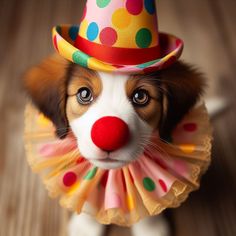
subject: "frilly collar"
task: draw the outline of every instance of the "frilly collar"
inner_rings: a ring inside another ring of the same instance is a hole
[[[187,197],[189,193],[199,187],[200,178],[207,168],[210,162],[212,136],[208,116],[204,105],[198,106],[186,115],[173,132],[170,143],[162,141],[157,136],[153,135],[150,144],[146,148],[143,154],[135,161],[122,168],[113,170],[104,170],[92,165],[92,164],[81,156],[78,150],[75,138],[71,135],[63,140],[58,140],[54,135],[54,130],[53,125],[34,108],[30,104],[25,111],[25,143],[27,158],[30,165],[33,171],[41,173],[45,185],[48,190],[51,197],[60,197],[60,205],[78,213],[82,212],[86,212],[94,216],[100,223],[107,224],[111,223],[126,226],[131,225],[146,216],[160,214],[165,208],[174,207],[178,207]]]

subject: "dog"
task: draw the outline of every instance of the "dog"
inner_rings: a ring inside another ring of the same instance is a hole
[[[102,169],[115,169],[124,166],[138,158],[142,152],[145,145],[154,131],[159,133],[160,139],[167,140],[175,127],[188,112],[200,100],[206,86],[204,76],[191,66],[181,61],[176,62],[168,68],[163,70],[144,74],[135,74],[131,75],[118,73],[107,73],[84,68],[68,61],[57,55],[52,55],[37,66],[29,70],[24,76],[24,86],[35,106],[47,117],[52,121],[56,129],[56,135],[61,139],[65,138],[71,131],[78,141],[78,148],[83,157]],[[105,226],[98,223],[90,217],[84,214],[72,216],[69,226],[69,236],[91,235],[96,236],[103,235]],[[143,235],[150,236],[155,235],[166,236],[170,234],[168,223],[163,216],[159,215],[155,217],[149,217],[132,226],[132,231],[135,236]],[[105,135],[108,141],[103,142],[100,137]]]

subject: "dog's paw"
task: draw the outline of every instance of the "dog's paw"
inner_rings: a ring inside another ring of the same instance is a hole
[[[77,215],[75,214],[71,217],[68,228],[68,235],[71,236],[103,236],[104,234],[105,226],[99,223],[93,219],[93,218],[86,214],[82,213],[83,214]]]
[[[137,223],[131,228],[133,236],[170,236],[170,232],[169,225],[166,219],[161,215],[158,216],[146,218]]]

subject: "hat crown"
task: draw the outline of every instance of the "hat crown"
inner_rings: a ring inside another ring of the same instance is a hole
[[[183,47],[183,41],[175,36],[170,34],[164,33],[158,31],[157,17],[155,0],[87,0],[83,16],[80,25],[64,25],[53,27],[53,43],[56,50],[66,59],[87,68],[100,71],[126,73],[132,74],[143,73],[148,73],[154,71],[165,69],[171,65],[180,57]]]
[[[78,33],[80,37],[94,43],[110,47],[125,48],[146,48],[157,47],[159,43],[158,27],[157,20],[155,0],[87,0],[87,2],[81,22],[80,29]]]

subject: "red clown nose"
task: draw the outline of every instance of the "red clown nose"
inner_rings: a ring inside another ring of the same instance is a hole
[[[103,117],[96,121],[93,126],[91,132],[91,137],[94,144],[101,149],[109,152],[114,151],[122,147],[129,141],[130,135],[129,129],[127,124],[124,121],[117,117],[113,117],[107,116],[108,117]]]

